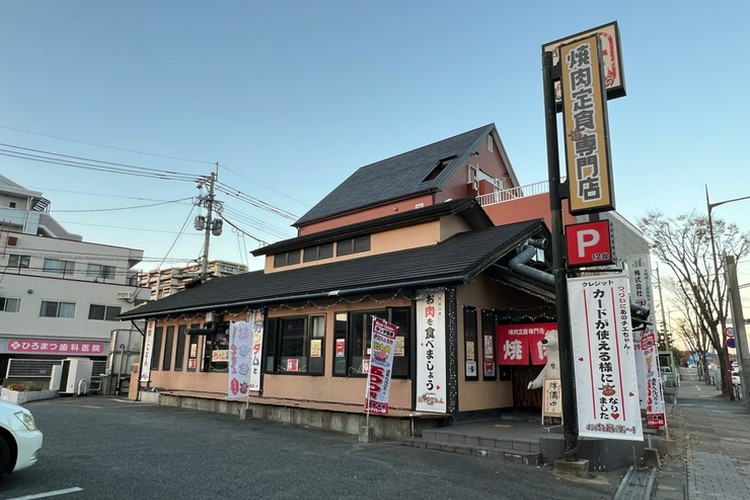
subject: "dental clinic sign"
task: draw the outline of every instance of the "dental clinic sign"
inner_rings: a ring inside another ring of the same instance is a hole
[[[569,212],[573,215],[578,215],[615,209],[609,146],[608,125],[605,88],[602,66],[600,41],[597,34],[560,45],[560,61],[566,158],[569,187]]]

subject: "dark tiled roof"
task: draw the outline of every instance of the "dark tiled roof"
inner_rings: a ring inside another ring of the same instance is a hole
[[[299,226],[359,209],[440,189],[443,181],[450,178],[452,174],[476,148],[479,141],[484,139],[495,127],[493,123],[476,129],[360,168],[298,220],[294,225]],[[424,181],[441,160],[454,157],[441,174],[432,180]]]
[[[458,234],[439,244],[423,247],[267,274],[261,271],[247,273],[215,279],[173,295],[123,313],[121,319],[147,318],[193,311],[297,301],[324,297],[338,294],[374,292],[413,287],[446,285],[467,282],[509,253],[528,238],[547,234],[543,222],[539,219]]]

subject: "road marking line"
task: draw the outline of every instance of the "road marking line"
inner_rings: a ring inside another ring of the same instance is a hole
[[[37,494],[18,497],[9,500],[30,500],[55,496],[57,496],[80,491],[83,491],[83,489],[79,487],[70,488],[52,491],[44,493]]]

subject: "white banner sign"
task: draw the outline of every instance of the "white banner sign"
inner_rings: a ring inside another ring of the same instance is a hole
[[[627,258],[631,300],[635,305],[649,309],[650,313],[647,321],[652,325],[647,325],[643,331],[635,333],[634,338],[636,350],[636,364],[640,403],[640,408],[646,410],[648,427],[658,427],[666,425],[666,417],[664,403],[661,374],[658,364],[658,346],[656,340],[656,330],[654,326],[654,307],[652,293],[650,258],[648,254],[632,255]]]
[[[568,278],[568,289],[573,353],[574,353],[579,436],[623,440],[643,441],[638,395],[627,277],[623,274]]]
[[[155,320],[148,320],[146,327],[146,332],[145,336],[143,357],[141,369],[140,382],[150,382],[150,370],[153,348],[155,325]]]
[[[261,391],[261,370],[262,354],[264,331],[264,314],[263,310],[250,310],[249,315],[250,321],[252,325],[252,343],[251,366],[251,370],[248,378],[249,390],[254,391]]]
[[[368,413],[388,414],[388,404],[396,337],[398,336],[398,327],[381,318],[373,317],[370,359],[366,388],[365,409]]]
[[[230,322],[229,335],[228,366],[229,373],[228,384],[228,399],[244,398],[248,396],[249,384],[248,382],[250,370],[252,347],[252,323],[248,322]]]
[[[416,307],[417,350],[416,411],[445,413],[447,409],[446,364],[446,342],[445,292],[441,290],[433,291],[423,290],[419,292]]]

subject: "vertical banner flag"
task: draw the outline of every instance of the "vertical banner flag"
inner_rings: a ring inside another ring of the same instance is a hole
[[[365,403],[365,410],[370,413],[388,414],[388,402],[392,373],[393,359],[395,347],[395,340],[398,335],[398,327],[380,318],[373,317],[370,356],[370,364],[368,373]]]
[[[567,170],[569,183],[569,211],[571,215],[577,215],[614,209],[614,194],[611,171],[606,100],[601,64],[601,55],[598,38],[596,34],[565,44],[560,47],[561,80],[563,96],[563,119]]]
[[[650,258],[648,254],[629,256],[627,260],[629,275],[631,301],[637,306],[647,308],[651,311],[647,321],[652,325],[646,325],[642,331],[635,332],[637,369],[640,403],[640,407],[646,410],[647,422],[648,427],[657,428],[666,425],[666,417],[660,369],[659,370],[658,345],[656,339],[656,333],[653,327],[653,305]]]
[[[576,392],[579,436],[610,439],[643,441],[635,364],[635,357],[631,325],[630,305],[627,276],[617,274],[571,278],[567,279],[576,384]]]
[[[247,398],[249,389],[248,378],[250,371],[252,347],[252,323],[248,322],[231,322],[229,330],[229,350],[228,369],[229,373],[228,384],[228,399]]]
[[[155,329],[155,320],[148,320],[146,327],[146,331],[144,343],[144,348],[142,364],[140,368],[141,372],[140,378],[140,382],[150,382],[150,369],[153,350],[154,335]]]
[[[263,310],[251,310],[248,316],[252,325],[252,341],[251,370],[248,379],[249,390],[254,391],[261,391],[261,371],[262,353],[264,330],[264,314]]]
[[[445,292],[441,290],[420,290],[418,294],[416,306],[417,352],[417,374],[416,389],[417,399],[415,407],[417,411],[445,413],[447,408],[446,320],[445,315]]]

